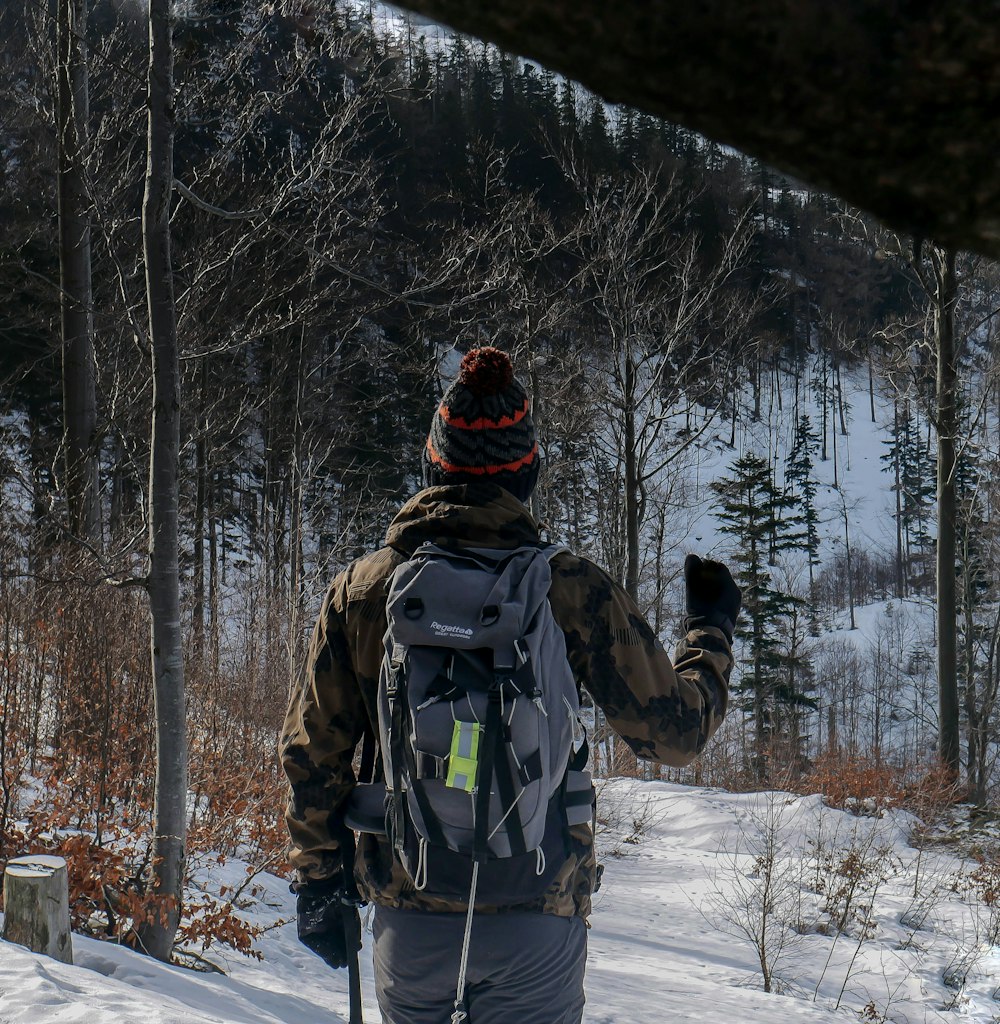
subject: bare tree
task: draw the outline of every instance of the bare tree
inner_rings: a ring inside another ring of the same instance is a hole
[[[959,703],[957,662],[956,503],[956,436],[958,432],[958,354],[955,335],[955,308],[958,287],[955,268],[955,250],[931,246],[931,278],[921,277],[933,311],[934,336],[937,359],[936,390],[937,437],[938,441],[937,484],[938,531],[936,561],[939,713],[939,750],[942,760],[957,777],[960,765]]]
[[[650,492],[671,466],[705,433],[724,404],[733,355],[746,335],[757,306],[737,285],[751,236],[747,212],[737,218],[716,259],[705,258],[696,236],[684,227],[683,218],[690,199],[674,180],[666,181],[655,170],[639,169],[605,182],[578,182],[586,202],[580,233],[585,286],[596,338],[594,374],[608,425],[597,441],[620,477],[621,505],[618,518],[624,536],[622,574],[626,591],[638,600],[642,566],[641,535],[650,507]],[[694,409],[700,411],[700,424],[690,426]]]
[[[185,860],[187,761],[184,674],[180,609],[178,523],[181,386],[177,342],[169,218],[173,183],[174,98],[170,0],[149,0],[149,32],[147,168],[142,213],[149,338],[152,355],[153,397],[149,491],[149,589],[157,745],[153,856],[155,907],[138,932],[145,951],[160,960],[169,960],[180,916]]]
[[[1000,563],[1000,535],[997,530],[998,494],[994,470],[995,460],[984,465],[974,489],[960,504],[958,537],[960,562],[963,568],[961,580],[962,644],[961,652],[963,700],[967,723],[966,781],[970,800],[982,807],[988,803],[990,784],[997,759],[995,714],[1000,693],[1000,607],[997,603],[996,568]]]
[[[89,143],[89,87],[87,38],[87,0],[59,0],[56,19],[57,45],[56,131],[58,159],[58,202],[63,403],[64,412],[63,437],[66,493],[71,533],[92,544],[100,537],[95,376],[93,342],[90,203],[85,168]]]
[[[778,972],[802,943],[801,922],[803,918],[802,863],[792,845],[793,810],[784,794],[760,793],[740,818],[732,847],[719,849],[721,869],[711,879],[711,889],[702,913],[710,925],[751,946],[759,964],[764,992],[771,992],[780,987]]]
[[[995,295],[975,286],[980,259],[963,257],[960,272],[956,251],[933,244],[925,249],[919,241],[909,246],[900,237],[877,231],[878,256],[898,262],[923,295],[926,308],[911,322],[892,323],[881,334],[892,344],[896,365],[906,382],[917,381],[916,394],[931,392],[928,415],[937,437],[937,483],[936,600],[939,733],[938,749],[943,762],[957,779],[960,768],[960,712],[958,677],[957,498],[958,457],[982,422],[989,387],[982,388],[983,398],[964,420],[960,413],[970,378],[963,370],[978,332],[993,321],[1000,309],[995,307]]]

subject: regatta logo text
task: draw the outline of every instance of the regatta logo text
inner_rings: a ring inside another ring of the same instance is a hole
[[[470,638],[474,635],[474,630],[455,625],[441,624],[435,620],[430,624],[436,635],[443,636],[452,635]]]

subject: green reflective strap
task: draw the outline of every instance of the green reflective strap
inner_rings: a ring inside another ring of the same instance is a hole
[[[463,790],[470,793],[475,789],[479,754],[479,741],[482,728],[479,723],[455,721],[445,783],[449,787]]]

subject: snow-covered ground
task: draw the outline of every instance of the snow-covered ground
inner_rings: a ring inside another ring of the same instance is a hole
[[[590,1024],[686,1022],[730,1024],[751,1019],[776,1024],[859,1019],[915,1022],[957,1020],[995,1022],[1000,1011],[992,996],[1000,975],[1000,957],[991,944],[997,916],[980,901],[963,896],[972,866],[949,854],[908,845],[909,817],[860,818],[823,807],[819,798],[771,794],[730,794],[711,790],[617,780],[604,785],[601,794],[605,875],[592,917],[585,1020]],[[67,966],[0,942],[0,1020],[5,1024],[223,1024],[334,1024],[347,1019],[347,975],[327,968],[295,941],[292,899],[281,879],[264,876],[247,916],[269,928],[258,942],[263,961],[207,954],[227,971],[226,976],[161,965],[122,948],[75,936],[75,966]],[[765,942],[785,944],[773,967],[777,994],[764,994],[757,955],[739,927],[760,920],[761,888],[767,881],[773,906]],[[846,897],[834,897],[858,862],[863,865],[845,932],[838,935],[830,920]],[[368,932],[362,962],[366,1019],[379,1020],[374,995]],[[215,882],[236,881],[242,867],[230,862]]]

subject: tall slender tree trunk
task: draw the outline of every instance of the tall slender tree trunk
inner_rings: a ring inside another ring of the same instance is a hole
[[[290,502],[289,581],[288,611],[289,617],[289,694],[295,685],[299,673],[302,650],[300,635],[301,623],[304,615],[303,598],[303,527],[304,485],[302,469],[304,456],[304,432],[303,428],[304,404],[305,346],[304,344],[305,326],[300,331],[296,376],[295,406],[291,458],[289,469]]]
[[[957,671],[956,530],[956,500],[957,358],[954,331],[954,309],[957,292],[954,250],[932,249],[932,260],[936,285],[934,298],[934,324],[937,358],[936,400],[938,436],[937,483],[938,538],[936,575],[937,581],[938,678],[939,694],[939,750],[943,762],[957,777],[960,767],[959,706]]]
[[[833,485],[835,489],[839,489],[839,466],[836,430],[831,410],[830,433],[833,462]]]
[[[89,88],[87,58],[87,0],[57,0],[57,92],[56,99],[58,170],[57,177],[59,240],[65,483],[70,532],[91,544],[99,542],[100,529],[95,374],[93,345],[90,212],[84,165],[89,141]]]
[[[822,416],[822,438],[821,455],[822,461],[828,461],[828,448],[827,435],[828,417],[827,394],[827,366],[826,357],[824,354],[821,358],[822,373],[821,394]]]
[[[902,496],[899,443],[899,411],[898,400],[894,400],[894,442],[893,457],[895,501],[896,509],[895,519],[896,527],[896,570],[895,574],[896,592],[895,596],[901,600],[905,595]]]
[[[764,628],[760,613],[755,610],[752,614],[754,680],[753,708],[755,723],[755,731],[758,777],[762,779],[766,776],[766,749],[769,731],[768,712],[772,710],[769,704],[766,684],[763,678],[763,646]]]
[[[624,510],[626,533],[626,558],[625,589],[632,600],[638,602],[640,552],[639,548],[640,502],[636,442],[636,418],[635,401],[636,377],[635,366],[630,353],[626,352],[624,374]]]
[[[206,412],[207,400],[207,357],[203,357],[201,366],[199,396],[201,407],[199,411],[195,452],[196,464],[196,482],[195,515],[193,546],[193,581],[192,640],[195,657],[200,666],[204,651],[205,599],[205,555],[206,515],[208,484],[207,454],[208,438],[208,424]]]
[[[660,506],[657,524],[656,551],[656,597],[654,609],[654,630],[658,637],[663,627],[664,613],[664,596],[666,588],[664,565],[664,552],[666,513],[666,505]]]
[[[855,612],[855,598],[852,553],[849,525],[849,517],[845,498],[841,492],[843,515],[847,584],[850,615],[850,626],[852,630],[857,628]]]
[[[216,510],[221,504],[222,475],[214,471],[209,474],[209,501],[207,513],[208,549],[208,610],[209,632],[209,662],[212,673],[217,673],[220,659],[219,564],[219,523]]]
[[[754,422],[759,422],[761,415],[761,362],[759,350],[754,355],[752,364],[753,368],[753,383],[754,405],[753,418]]]
[[[172,274],[169,215],[173,178],[174,98],[169,0],[149,0],[148,132],[147,166],[142,222],[153,380],[149,514],[149,591],[152,626],[152,663],[155,692],[156,736],[156,785],[153,854],[154,893],[163,899],[158,912],[139,929],[144,950],[159,960],[169,960],[180,915],[185,862],[187,763],[184,680],[179,592],[178,503],[179,490],[180,380]]]
[[[836,397],[838,416],[840,425],[840,429],[842,436],[848,436],[848,427],[846,421],[846,416],[840,363],[839,359],[835,366],[835,377]]]
[[[977,695],[977,671],[974,642],[975,622],[975,596],[972,578],[969,568],[970,557],[968,529],[963,529],[963,559],[966,568],[963,577],[964,642],[963,646],[964,690],[968,742],[967,746],[966,779],[970,799],[980,807],[985,803],[986,795],[977,788],[977,768],[980,762],[979,749],[981,734]]]

